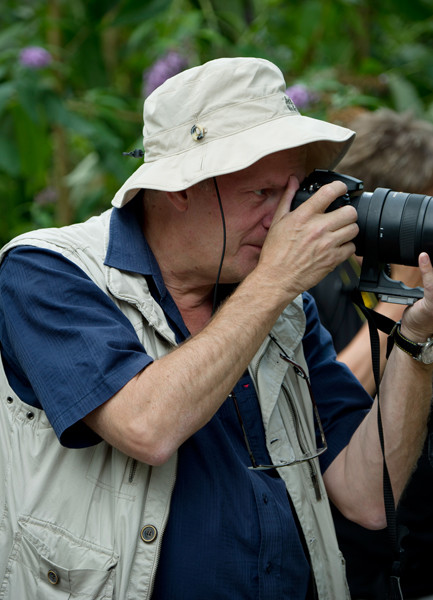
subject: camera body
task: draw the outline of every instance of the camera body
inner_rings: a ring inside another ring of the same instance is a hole
[[[378,188],[372,192],[363,192],[363,182],[350,176],[331,171],[316,169],[301,184],[292,202],[291,211],[310,198],[320,187],[335,180],[343,181],[347,186],[347,193],[339,197],[328,207],[327,213],[350,203],[357,209],[359,232],[355,239],[356,254],[363,257],[359,289],[377,294],[383,301],[411,304],[423,296],[423,288],[410,288],[402,283],[390,279],[385,271],[386,265],[392,263],[417,267],[419,253],[425,251],[433,258],[433,197],[394,191],[386,188]]]
[[[347,185],[347,193],[337,198],[328,208],[326,212],[332,211],[342,206],[349,204],[353,204],[364,188],[362,181],[351,176],[328,170],[316,169],[303,180],[292,202],[291,210],[293,210],[313,195],[322,186],[336,180],[341,181]]]

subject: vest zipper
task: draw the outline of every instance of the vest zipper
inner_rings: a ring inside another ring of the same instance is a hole
[[[150,579],[151,583],[149,589],[149,593],[147,597],[150,599],[152,595],[155,580],[156,572],[158,566],[161,549],[162,541],[162,536],[163,532],[159,532],[162,534],[158,536],[157,545],[157,549],[155,554],[155,558],[153,562]],[[177,468],[178,460],[176,456],[176,464],[173,475],[172,480],[170,483],[170,488],[168,491],[168,495],[171,499],[175,485],[177,476]],[[161,467],[154,467],[151,469],[157,469]],[[167,517],[168,521],[168,514]]]
[[[137,459],[131,459],[132,461],[130,465],[128,481],[131,485],[132,484],[137,470],[138,463]]]
[[[298,414],[287,388],[283,384],[282,389],[287,401],[294,425],[297,438],[301,452],[305,454],[308,450],[304,435],[301,428]],[[322,499],[322,494],[320,488],[319,480],[315,463],[311,460],[306,461],[311,481],[315,492],[316,500],[319,501]]]

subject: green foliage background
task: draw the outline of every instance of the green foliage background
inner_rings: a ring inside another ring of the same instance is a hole
[[[287,86],[300,83],[315,93],[316,101],[303,113],[343,123],[358,106],[373,110],[380,106],[389,106],[399,111],[410,109],[422,118],[433,120],[433,0],[297,0],[3,0],[0,21],[0,245],[20,232],[37,227],[64,224],[83,219],[108,207],[115,191],[139,164],[137,159],[122,156],[122,152],[141,147],[143,84],[150,67],[171,49],[181,54],[190,67],[221,56],[260,56],[275,62],[285,74]],[[28,46],[41,46],[49,51],[54,60],[46,67],[37,70],[21,65],[19,57],[21,50]]]

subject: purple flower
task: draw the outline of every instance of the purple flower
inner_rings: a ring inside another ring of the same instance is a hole
[[[294,84],[286,89],[286,93],[292,100],[298,109],[307,108],[310,104],[316,100],[315,94],[312,94],[304,85],[300,84]]]
[[[178,53],[174,51],[170,51],[164,56],[156,61],[149,70],[144,73],[144,93],[146,97],[151,93],[166,80],[184,70],[188,65],[187,60]]]
[[[52,57],[50,53],[45,49],[41,47],[37,46],[28,46],[21,50],[19,59],[21,64],[22,65],[31,69],[40,69],[46,66],[51,63]]]

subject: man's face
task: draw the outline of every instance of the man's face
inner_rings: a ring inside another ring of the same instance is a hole
[[[218,186],[225,218],[227,235],[226,249],[221,278],[221,283],[233,283],[241,281],[256,267],[262,247],[277,207],[287,186],[290,176],[296,176],[299,182],[305,177],[306,150],[302,148],[276,152],[267,156],[244,170],[217,177]],[[205,268],[205,260],[210,269],[206,269],[214,281],[221,255],[223,240],[222,222],[213,181],[209,180],[196,186],[189,217],[192,237],[200,237],[200,255],[198,262]]]

